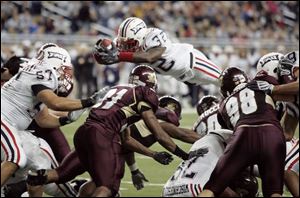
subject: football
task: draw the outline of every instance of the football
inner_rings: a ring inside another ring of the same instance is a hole
[[[112,49],[112,40],[108,39],[103,39],[99,41],[96,43],[97,47],[98,45],[100,49],[105,49],[109,50]],[[100,54],[96,52],[94,52],[94,57],[97,63],[101,64],[105,64],[105,63],[102,58]],[[98,52],[100,52],[99,49]]]
[[[112,48],[112,40],[108,39],[103,39],[99,44],[100,46],[109,50]]]

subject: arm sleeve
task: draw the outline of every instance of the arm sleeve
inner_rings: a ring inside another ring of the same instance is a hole
[[[52,90],[52,89],[44,85],[40,84],[34,84],[36,85],[32,85],[31,88],[35,96],[37,96],[37,94],[41,91],[42,91],[46,89]]]

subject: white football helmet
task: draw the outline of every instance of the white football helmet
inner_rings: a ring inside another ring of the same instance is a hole
[[[71,58],[68,52],[64,49],[53,43],[46,43],[39,49],[37,54],[36,59],[43,62],[46,65],[53,68],[56,72],[58,79],[58,85],[57,94],[60,96],[67,96],[71,91],[73,87],[73,67],[71,62]]]
[[[277,79],[277,80],[279,79],[278,74],[278,68],[279,62],[284,56],[283,54],[276,52],[272,52],[265,55],[260,58],[257,64],[257,72],[263,71],[267,72],[267,74]]]
[[[118,31],[117,42],[117,46],[120,51],[136,51],[142,44],[147,33],[147,27],[144,21],[136,17],[129,17],[123,21],[119,27]]]

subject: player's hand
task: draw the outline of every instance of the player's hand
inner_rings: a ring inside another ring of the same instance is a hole
[[[154,156],[153,157],[156,161],[164,165],[168,165],[169,163],[173,161],[173,159],[172,155],[167,152],[163,151],[164,152],[155,152]]]
[[[293,69],[293,65],[292,61],[286,58],[282,58],[279,62],[278,67],[278,74],[281,76],[285,75],[289,75],[292,74]]]
[[[36,171],[29,170],[28,173],[26,181],[28,185],[34,186],[43,185],[47,183],[47,171],[45,169],[41,169]]]
[[[106,65],[113,64],[119,62],[119,51],[116,46],[114,42],[111,43],[111,49],[108,49],[98,44],[101,43],[102,39],[99,39],[96,43],[94,53],[95,54],[100,57],[101,60],[103,64],[108,64]]]
[[[103,98],[109,90],[110,88],[111,87],[107,86],[103,88],[94,93],[91,97],[90,95],[90,99],[94,101],[94,104],[96,104],[99,100]]]
[[[139,171],[139,169],[136,170],[131,172],[132,176],[132,180],[133,184],[137,190],[141,190],[140,189],[144,188],[144,181],[147,182],[149,182],[145,177],[143,173]]]
[[[72,122],[73,122],[77,120],[88,108],[86,108],[78,110],[70,111],[67,116],[71,123]]]
[[[252,80],[254,81],[249,82],[247,85],[248,88],[253,90],[256,91],[262,91],[266,93],[267,94],[271,94],[274,88],[274,85],[271,84],[266,81],[258,81]]]
[[[209,149],[205,147],[206,148],[202,148],[189,152],[189,159],[190,159],[194,157],[202,157],[206,154],[208,153]]]

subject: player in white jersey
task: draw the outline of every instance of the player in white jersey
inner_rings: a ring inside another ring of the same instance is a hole
[[[26,163],[26,156],[19,137],[17,131],[24,131],[34,118],[40,126],[46,128],[51,128],[58,127],[71,122],[70,117],[57,117],[49,114],[47,107],[59,111],[70,111],[92,106],[97,102],[102,93],[98,92],[90,98],[82,100],[76,100],[57,96],[56,93],[65,89],[69,84],[69,80],[72,76],[71,72],[72,68],[70,54],[64,49],[59,47],[55,44],[50,43],[42,46],[32,64],[28,64],[23,68],[13,77],[1,87],[1,149],[6,151],[5,159],[1,164],[1,186],[5,183],[10,176],[19,168],[23,168]],[[41,106],[42,102],[46,107],[44,108]]]
[[[204,149],[208,149],[208,153],[201,157],[194,157],[188,160],[183,161],[178,167],[174,174],[171,177],[164,186],[163,191],[163,197],[195,197],[202,191],[204,186],[208,180],[219,158],[223,153],[226,143],[232,134],[231,130],[222,129],[217,119],[210,119],[218,115],[218,100],[213,96],[204,96],[199,102],[197,107],[197,111],[199,115],[199,118],[194,125],[193,130],[198,133],[199,133],[202,138],[195,142],[191,148],[191,151],[202,148]],[[229,189],[227,189],[227,193],[230,193]],[[252,193],[256,194],[256,192],[247,192]]]
[[[58,162],[57,162],[53,153],[50,147],[46,141],[40,138],[35,137],[30,131],[19,131],[17,132],[22,143],[22,147],[25,153],[27,158],[26,165],[22,168],[18,169],[15,173],[14,176],[9,179],[4,185],[9,185],[17,183],[26,180],[28,170],[46,169],[58,167]],[[72,197],[76,196],[76,192],[70,184],[66,183],[67,184],[58,184],[60,185],[53,184],[44,186],[44,190],[48,195],[60,197]],[[36,195],[42,196],[41,192],[44,192],[41,186],[39,190],[36,186],[33,190],[29,191],[31,196]],[[1,154],[1,162],[5,160],[5,154]],[[5,152],[3,149],[1,152]],[[28,188],[31,189],[33,188]]]
[[[273,95],[282,95],[281,100],[289,102],[284,102],[285,109],[285,114],[282,119],[282,125],[287,142],[286,143],[285,175],[284,181],[289,190],[295,197],[299,197],[299,139],[293,138],[297,128],[299,117],[299,84],[298,80],[299,74],[299,51],[294,51],[288,53],[285,55],[278,53],[269,53],[263,56],[258,62],[257,68],[257,72],[265,71],[267,75],[272,76],[279,83],[276,85],[271,84],[265,81],[252,81],[250,87],[255,90],[260,90]],[[279,58],[275,58],[276,55]],[[289,99],[292,98],[293,100]]]
[[[192,84],[200,85],[201,84],[213,84],[218,85],[218,78],[221,72],[220,67],[216,65],[201,52],[193,47],[193,45],[185,43],[172,43],[165,32],[158,28],[147,28],[147,27],[143,20],[135,17],[131,17],[124,20],[119,27],[118,34],[116,41],[116,48],[114,44],[110,51],[104,49],[99,45],[101,38],[96,44],[95,59],[100,63],[110,64],[123,61],[137,63],[147,63],[154,68],[157,73],[164,75],[169,75],[180,81]],[[97,58],[97,56],[100,57],[101,61]]]

